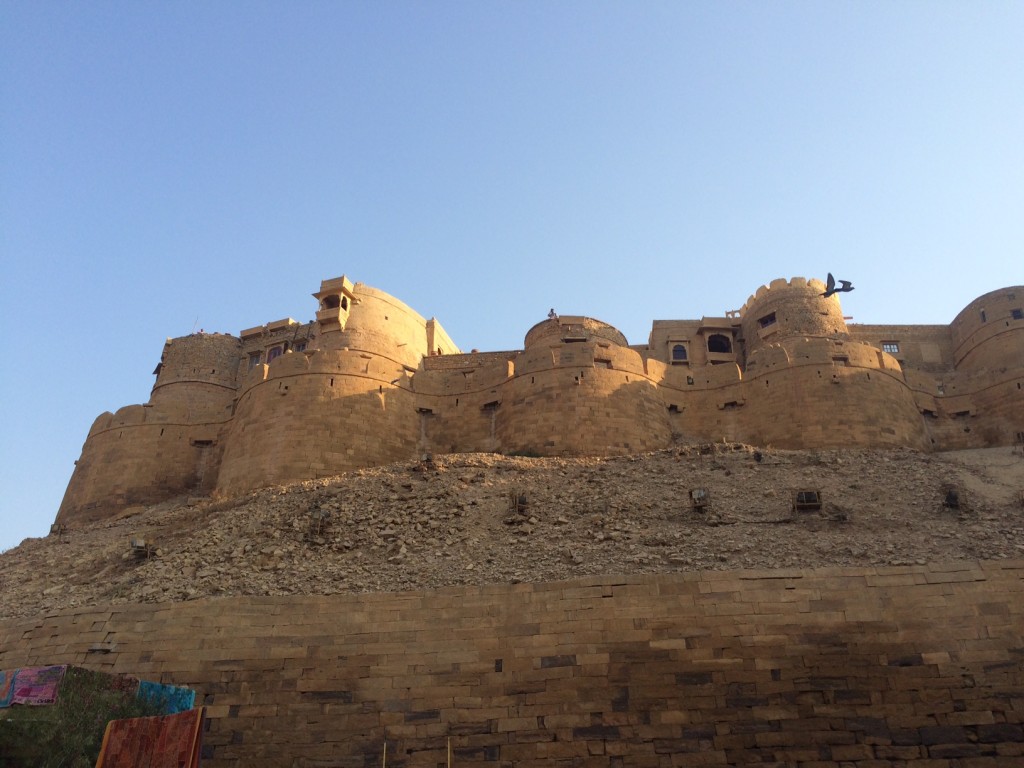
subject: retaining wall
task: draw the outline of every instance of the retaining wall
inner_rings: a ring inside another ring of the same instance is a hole
[[[389,766],[444,766],[449,738],[457,766],[759,766],[815,768],[997,768],[1024,765],[1024,560],[901,567],[716,572],[587,578],[565,583],[498,585],[411,593],[219,599],[172,604],[120,605],[77,609],[34,619],[0,621],[0,667],[69,663],[193,687],[210,715],[204,745],[206,768],[277,766],[378,766],[386,739]]]

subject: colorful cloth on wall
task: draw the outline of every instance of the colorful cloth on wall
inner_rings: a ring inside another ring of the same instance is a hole
[[[67,668],[66,664],[54,666],[22,668],[15,671],[12,682],[12,694],[10,700],[10,704],[39,705],[53,704],[56,700],[58,688]]]
[[[201,750],[201,729],[203,721],[203,707],[176,714],[156,717],[115,720],[108,723],[104,736],[96,768],[198,768]]]
[[[166,714],[173,714],[192,709],[195,703],[195,690],[188,688],[168,685],[147,681],[139,681],[137,695],[139,699],[153,705],[160,706],[162,711]]]
[[[0,670],[0,708],[9,707],[12,702],[14,689],[13,686],[17,670],[12,669],[10,670]]]

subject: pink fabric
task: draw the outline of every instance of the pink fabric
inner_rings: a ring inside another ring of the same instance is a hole
[[[12,704],[35,705],[42,705],[53,704],[56,700],[58,688],[66,670],[66,664],[46,667],[22,668],[18,670],[14,679]]]

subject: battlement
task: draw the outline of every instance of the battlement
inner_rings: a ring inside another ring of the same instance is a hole
[[[788,288],[808,290],[819,294],[825,292],[826,284],[817,278],[793,277],[787,280],[783,278],[774,279],[767,285],[762,285],[749,297],[738,312],[739,316],[743,318],[751,304],[760,299],[770,292],[783,290]]]
[[[493,451],[553,456],[626,454],[658,449],[677,443],[723,439],[786,448],[905,446],[923,450],[1012,444],[1024,431],[1024,286],[998,289],[974,300],[947,326],[846,326],[838,294],[827,297],[821,280],[795,277],[761,286],[738,311],[723,317],[654,321],[647,344],[633,347],[613,325],[582,315],[552,315],[527,330],[522,351],[462,353],[435,318],[427,319],[391,295],[343,276],[323,281],[317,293],[317,320],[303,325],[288,317],[230,335],[201,333],[166,341],[150,401],[99,416],[89,433],[57,519],[61,524],[101,518],[136,503],[153,502],[181,493],[236,494],[267,485],[300,481],[434,453]]]

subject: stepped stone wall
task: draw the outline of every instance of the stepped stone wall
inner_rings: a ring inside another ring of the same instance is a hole
[[[647,344],[631,345],[615,327],[593,318],[553,314],[527,331],[522,351],[462,354],[435,318],[426,319],[387,293],[341,277],[321,282],[315,322],[301,324],[289,318],[242,331],[240,337],[203,333],[167,341],[150,401],[99,416],[88,437],[57,517],[57,523],[73,525],[114,517],[128,507],[188,494],[234,495],[269,485],[329,476],[354,468],[414,459],[425,453],[491,451],[549,456],[626,454],[666,448],[676,441],[735,441],[793,449],[842,447],[944,450],[1024,443],[1024,285],[991,292],[970,303],[949,326],[847,326],[837,295],[824,298],[822,282],[798,277],[762,286],[738,311],[699,320],[654,321]]]
[[[311,767],[357,768],[380,765],[385,742],[388,766],[444,766],[450,742],[454,766],[558,765],[588,768],[742,766],[825,768],[1007,768],[1024,763],[1024,561],[1003,560],[901,567],[687,573],[621,577],[599,576],[568,582],[453,588],[430,592],[207,600],[168,604],[107,605],[0,623],[0,668],[67,663],[194,687],[210,718],[204,738],[204,764],[212,768]]]

